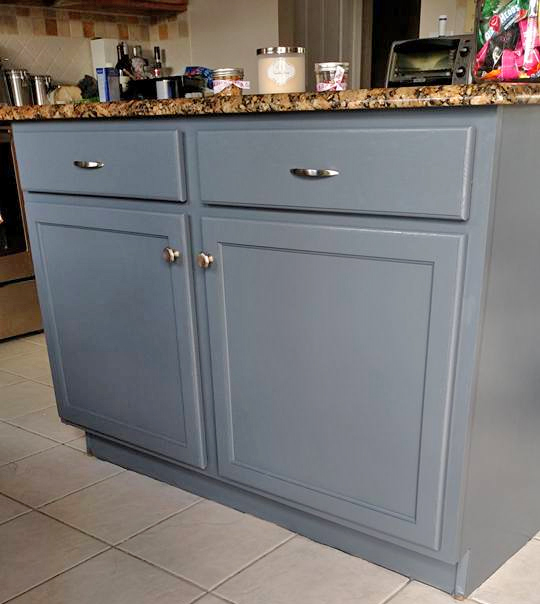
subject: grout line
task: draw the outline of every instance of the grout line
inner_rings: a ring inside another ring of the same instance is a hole
[[[200,590],[204,591],[205,593],[209,593],[208,588],[207,588],[184,576],[158,564],[150,560],[146,559],[139,555],[135,553],[121,548],[113,547],[115,549],[134,558],[146,563],[153,567],[162,571],[178,579],[180,579],[186,582]]]
[[[209,592],[210,594],[211,595],[228,604],[236,604],[238,603],[234,601],[229,599],[222,595],[214,592]]]
[[[134,538],[147,531],[148,530],[156,527],[177,515],[178,515],[188,510],[206,500],[202,498],[198,500],[189,504],[185,507],[174,512],[161,519],[155,523],[150,525],[145,528],[141,529],[127,537],[113,544],[113,547],[118,547],[122,545],[133,538]]]
[[[17,464],[28,459],[41,454],[61,446],[62,444],[52,440],[53,446],[35,452],[14,460],[9,461],[5,463],[0,463],[0,469],[3,469],[8,466],[12,464]],[[5,424],[11,426],[11,424]],[[51,439],[46,439],[49,440]]]
[[[404,585],[403,585],[399,587],[390,595],[379,604],[386,604],[391,603],[391,601],[409,585],[413,582],[410,578],[404,577],[407,579]]]
[[[39,510],[44,507],[53,503],[55,503],[69,496],[80,492],[88,488],[96,485],[122,473],[126,471],[123,467],[119,471],[115,473],[79,488],[47,501],[34,508],[34,509]],[[71,448],[71,450],[76,451],[84,455],[84,453],[75,449]],[[63,444],[58,446],[64,446]]]
[[[33,508],[24,504],[11,496],[0,493],[2,496],[8,499],[17,504],[22,505],[28,509],[19,514],[8,519],[0,522],[0,525],[4,524],[21,516],[31,512]]]
[[[112,548],[115,548],[126,541],[155,526],[186,509],[187,509],[200,502],[196,502],[189,505],[188,507],[174,513],[159,521],[155,524],[150,525],[128,537],[116,543],[112,543],[74,524],[72,524],[63,519],[55,516],[43,508],[50,504],[44,504],[44,506],[37,508],[33,508],[33,510],[42,514],[80,532],[101,542]],[[110,478],[118,476],[117,474],[104,480],[103,483]],[[89,486],[94,486],[101,483],[93,483],[95,484]],[[68,497],[76,493],[71,493],[70,495],[65,495]]]
[[[0,604],[6,604],[13,601],[23,595],[66,573],[91,560],[107,552],[112,548],[108,547],[108,548],[91,555],[86,558],[51,576],[46,579],[35,584],[32,587],[25,589],[14,596],[10,597],[6,600],[3,600]]]
[[[267,556],[271,554],[295,538],[298,535],[294,533],[278,544],[267,551],[263,554],[254,559],[246,565],[225,578],[219,582],[215,585],[211,587],[210,591],[214,591],[231,579],[249,568]]]
[[[122,469],[121,471],[80,488],[77,489],[69,493],[63,495],[57,498],[38,505],[33,505],[27,502],[25,502],[17,498],[10,494],[5,493],[4,491],[0,491],[0,495],[2,495],[16,502],[29,508],[34,511],[41,511],[41,508],[61,500],[68,496],[79,492],[85,489],[105,481],[111,478],[120,474],[126,470]],[[65,445],[56,445],[59,447]],[[80,450],[79,453],[83,454]]]
[[[26,416],[20,416],[18,417],[7,420],[3,420],[6,424],[11,426],[25,431],[31,434],[36,435],[41,437],[52,441],[58,444],[66,444],[75,440],[78,440],[82,436],[78,436],[66,441],[60,441],[53,437],[31,429],[27,427],[24,427],[12,422]],[[32,412],[28,415],[39,412]]]
[[[36,409],[27,413],[25,413],[10,418],[6,418],[0,419],[0,421],[7,423],[11,420],[17,419],[25,416],[31,413],[42,411],[43,411],[51,407],[55,406],[55,404],[50,404],[46,406],[41,408]],[[22,382],[17,383],[18,386],[18,384],[30,381],[31,380],[25,380]]]
[[[43,380],[44,381],[40,381],[40,379],[36,378],[26,378],[25,377],[26,381],[30,381],[34,383],[46,386],[53,389],[54,387],[53,385]]]
[[[198,602],[199,602],[208,595],[211,595],[210,592],[206,591],[195,597],[196,598],[192,600],[187,604],[195,604]]]
[[[27,509],[22,512],[15,515],[5,520],[0,521],[0,528],[4,525],[23,516],[35,511],[35,510],[31,509]],[[16,503],[21,503],[17,501],[16,501]]]
[[[32,511],[41,515],[47,518],[57,522],[67,527],[83,534],[88,537],[93,539],[106,546],[107,546],[107,549],[111,549],[114,547],[109,543],[105,541],[105,540],[90,533],[78,527],[74,526],[63,520],[55,517],[40,509],[33,509]]]

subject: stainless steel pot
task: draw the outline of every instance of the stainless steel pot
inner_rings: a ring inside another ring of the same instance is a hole
[[[51,82],[51,76],[45,75],[31,75],[30,79],[32,94],[34,103],[38,105],[48,105],[49,103],[48,94],[50,90]]]
[[[18,106],[31,105],[33,101],[29,77],[27,70],[15,69],[5,70],[5,74],[9,96],[12,105]]]

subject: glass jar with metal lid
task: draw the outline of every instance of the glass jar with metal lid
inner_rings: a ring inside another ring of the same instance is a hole
[[[349,71],[349,62],[323,62],[321,63],[315,63],[315,71],[316,89],[318,92],[331,91],[340,91],[348,89]]]
[[[213,70],[212,74],[214,94],[220,94],[226,96],[242,96],[242,91],[245,87],[244,74],[244,68],[236,68],[221,68]]]
[[[302,47],[267,47],[257,49],[258,63],[259,87],[259,93],[263,94],[274,93],[283,93],[304,92],[306,87],[305,70],[305,49]]]

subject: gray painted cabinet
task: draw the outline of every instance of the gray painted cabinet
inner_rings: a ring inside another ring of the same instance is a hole
[[[15,123],[14,128],[39,293],[60,414],[65,421],[84,427],[92,454],[259,516],[457,595],[467,595],[540,530],[540,395],[539,382],[540,218],[537,197],[539,107],[475,107],[438,109],[73,122]],[[324,180],[297,178],[297,169],[333,169],[340,175]],[[78,160],[103,162],[105,167],[87,174],[72,164]],[[162,258],[165,247],[180,252],[174,263]],[[200,252],[213,256],[212,264],[198,266]],[[44,153],[53,144],[58,153]]]
[[[453,371],[452,333],[456,324],[458,281],[463,261],[463,236],[451,234],[406,232],[208,218],[203,218],[204,247],[216,253],[213,267],[207,273],[219,463],[220,474],[232,480],[299,502],[337,517],[386,532],[433,549],[439,548],[445,452],[448,436],[445,421],[451,400],[446,396]]]
[[[40,301],[47,318],[47,340],[51,348],[57,398],[61,415],[66,420],[154,452],[204,468],[206,460],[202,431],[200,392],[194,316],[192,278],[190,267],[188,220],[184,215],[84,207],[73,197],[65,205],[56,205],[52,197],[30,196],[28,202],[40,289]],[[174,264],[166,262],[161,253],[168,247],[182,252]]]

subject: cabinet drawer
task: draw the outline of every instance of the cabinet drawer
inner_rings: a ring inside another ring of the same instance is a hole
[[[198,133],[201,197],[205,203],[272,207],[272,206],[346,212],[415,216],[460,220],[468,219],[475,134],[474,128],[468,125],[454,127],[406,128],[371,128],[338,130],[271,130],[202,131]],[[339,172],[336,176],[323,178],[295,176],[291,169],[329,169]]]
[[[177,130],[163,131],[90,131],[82,130],[54,131],[41,136],[31,132],[19,132],[16,137],[17,155],[23,188],[28,191],[51,192],[185,201],[186,195],[181,135]],[[77,167],[74,162],[99,162],[103,167],[92,169]]]

